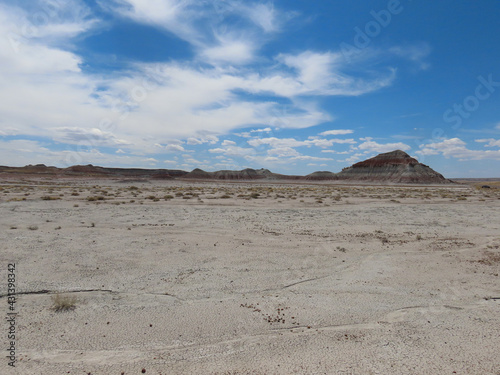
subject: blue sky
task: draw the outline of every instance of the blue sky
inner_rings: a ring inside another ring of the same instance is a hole
[[[260,168],[288,174],[306,174],[318,170],[340,171],[344,167],[381,153],[400,148],[448,177],[500,177],[500,4],[497,0],[420,2],[408,0],[370,1],[299,0],[255,1],[218,0],[0,0],[0,164],[17,166],[40,163],[62,167],[77,164],[193,170],[196,166],[206,170]]]

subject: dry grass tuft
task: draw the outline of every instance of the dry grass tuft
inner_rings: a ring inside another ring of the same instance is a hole
[[[52,303],[53,301],[52,310],[58,312],[71,311],[75,309],[78,301],[76,297],[72,296],[65,296],[58,293],[58,294],[52,296]]]
[[[57,200],[61,199],[60,197],[56,196],[42,196],[41,199],[44,200]]]

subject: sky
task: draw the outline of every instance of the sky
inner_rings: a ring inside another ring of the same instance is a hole
[[[334,172],[380,153],[400,149],[449,178],[464,177],[500,177],[500,2],[496,0],[385,1],[295,0],[257,1],[221,0],[16,0],[0,0],[0,165],[21,166],[40,163],[62,167],[80,164],[120,167],[221,170],[225,169],[266,168],[278,173],[305,175],[321,169]]]

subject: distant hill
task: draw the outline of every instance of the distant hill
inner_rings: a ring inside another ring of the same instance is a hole
[[[437,184],[450,183],[451,181],[446,179],[440,174],[429,167],[419,162],[403,151],[398,150],[386,153],[383,153],[364,161],[359,162],[348,168],[346,168],[336,175],[340,180],[349,180],[378,182],[407,183],[430,184]]]
[[[338,180],[338,178],[336,174],[328,171],[317,171],[305,176],[304,179],[307,180],[315,181],[334,180]]]
[[[90,165],[77,165],[66,168],[59,168],[51,166],[48,167],[43,164],[36,165],[28,165],[24,167],[14,167],[0,166],[0,173],[17,174],[25,174],[50,175],[63,177],[68,176],[93,177],[124,177],[164,179],[171,179],[181,177],[189,173],[181,170],[153,169],[127,168],[109,168]]]
[[[272,172],[267,169],[259,169],[257,170],[249,168],[240,171],[230,170],[224,170],[212,172],[207,172],[197,168],[181,177],[184,179],[198,179],[221,180],[277,180],[302,179],[302,176],[294,176],[277,174]]]
[[[14,167],[0,166],[0,176],[8,174],[15,174],[66,177],[74,176],[100,178],[128,178],[153,179],[219,180],[232,181],[275,180],[333,181],[357,181],[383,183],[430,184],[453,183],[426,165],[420,163],[402,150],[396,150],[391,152],[380,154],[374,157],[355,164],[337,173],[326,171],[318,171],[305,176],[285,175],[274,173],[266,169],[253,169],[249,168],[238,171],[230,170],[223,170],[212,172],[208,172],[198,168],[188,172],[180,170],[159,169],[121,168],[109,168],[90,165],[77,165],[66,168],[48,167],[43,164],[31,165],[23,167]]]

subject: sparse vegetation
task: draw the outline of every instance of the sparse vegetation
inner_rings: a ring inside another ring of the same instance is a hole
[[[62,295],[58,293],[57,295],[52,296],[52,310],[58,312],[71,311],[75,309],[78,301],[77,301],[76,297],[72,296],[68,296]]]
[[[46,195],[48,196],[42,196],[41,199],[44,200],[58,200],[62,198],[59,196],[50,196]]]
[[[87,201],[101,201],[105,200],[105,197],[103,196],[89,196],[88,198],[87,196]]]

